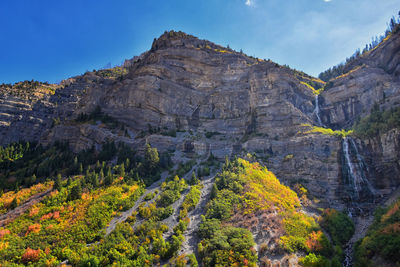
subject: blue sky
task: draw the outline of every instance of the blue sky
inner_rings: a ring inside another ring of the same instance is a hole
[[[222,45],[228,45],[232,48],[260,58],[270,59],[281,64],[285,64],[315,76],[324,70],[342,61],[360,47],[371,41],[371,37],[383,33],[390,18],[400,10],[399,0],[199,0],[50,0],[1,0],[0,8],[0,83],[34,79],[42,81],[57,82],[68,77],[84,73],[85,71],[104,67],[107,63],[118,64],[149,49],[154,37],[158,37],[166,30],[180,30]]]

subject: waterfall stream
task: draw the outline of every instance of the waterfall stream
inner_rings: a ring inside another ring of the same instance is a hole
[[[345,159],[345,163],[348,171],[347,176],[347,180],[348,184],[352,189],[352,194],[351,198],[354,200],[358,200],[360,197],[360,193],[365,192],[373,196],[376,194],[374,189],[366,177],[368,170],[367,166],[364,161],[361,155],[359,154],[358,149],[354,141],[351,137],[345,137],[343,141],[343,151]]]
[[[344,184],[347,188],[350,197],[350,201],[348,209],[348,216],[355,222],[356,232],[346,245],[344,251],[345,257],[342,263],[343,267],[353,267],[353,255],[354,243],[363,235],[360,235],[360,230],[365,228],[364,222],[367,218],[371,219],[372,214],[364,214],[363,207],[359,200],[367,198],[373,202],[376,194],[376,191],[367,178],[369,171],[368,167],[360,153],[354,140],[350,137],[345,137],[342,143],[342,147],[344,159],[343,164],[343,176]],[[320,115],[319,96],[315,94],[315,107],[313,112],[316,117],[318,125],[324,127]]]
[[[319,126],[323,126],[323,124],[320,117],[319,101],[319,95],[315,95],[315,105],[314,112],[317,118],[317,119]]]
[[[349,216],[355,221],[357,227],[361,218],[360,215],[366,216],[365,215],[359,204],[360,198],[365,196],[372,197],[373,202],[376,191],[368,180],[367,175],[369,170],[363,158],[359,152],[355,141],[350,137],[345,137],[343,140],[342,146],[344,157],[344,161],[347,172],[346,178],[344,179],[344,183],[351,188],[350,193],[351,205],[348,211]],[[345,258],[342,264],[343,267],[349,267],[353,266],[353,252],[354,242],[358,239],[354,236],[347,244],[345,250]]]

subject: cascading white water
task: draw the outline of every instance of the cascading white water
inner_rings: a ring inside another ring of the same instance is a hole
[[[367,165],[366,165],[364,160],[360,153],[359,154],[358,149],[354,139],[353,139],[349,137],[349,139],[356,154],[356,157],[358,162],[358,166],[359,168],[362,181],[366,186],[367,184],[368,189],[373,196],[374,194],[375,196],[376,192],[374,188],[369,181],[366,176],[365,170],[368,173],[369,170]]]
[[[323,126],[320,116],[319,101],[319,95],[315,95],[315,105],[314,112],[317,118],[319,126]]]
[[[345,137],[343,141],[343,150],[345,158],[345,162],[348,169],[348,174],[349,182],[354,192],[354,198],[358,199],[362,190],[366,186],[369,192],[373,195],[376,193],[374,189],[366,177],[365,169],[368,169],[362,157],[359,153],[356,145],[353,139],[349,137]],[[356,163],[351,158],[349,147],[350,142],[352,147],[355,154]]]
[[[369,192],[372,196],[373,199],[375,195],[375,190],[368,180],[366,174],[368,172],[368,168],[359,152],[356,144],[354,140],[350,137],[345,137],[343,141],[343,150],[345,161],[346,166],[348,171],[347,173],[348,183],[351,186],[353,193],[351,196],[351,206],[348,211],[349,217],[356,221],[357,221],[359,216],[363,213],[361,208],[356,200],[360,199],[360,193]],[[354,241],[350,240],[347,244],[344,251],[345,253],[345,258],[342,264],[343,267],[349,267],[353,266],[353,253]],[[353,213],[354,212],[355,216],[353,219]],[[358,210],[358,216],[357,214],[357,208]]]

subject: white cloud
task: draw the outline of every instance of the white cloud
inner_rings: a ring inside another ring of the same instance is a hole
[[[251,6],[252,4],[252,0],[246,0],[245,4],[248,6]]]
[[[324,0],[324,2],[331,2],[331,0]]]

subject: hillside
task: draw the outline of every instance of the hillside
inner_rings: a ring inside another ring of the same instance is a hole
[[[399,64],[400,32],[393,33],[378,46],[360,58],[360,63],[346,73],[327,82],[270,61],[255,58],[181,32],[170,31],[155,39],[149,51],[124,63],[121,67],[89,72],[54,85],[28,81],[0,87],[0,184],[4,193],[0,199],[0,253],[3,264],[17,264],[56,265],[62,262],[76,266],[119,264],[133,266],[167,264],[180,266],[201,264],[207,266],[232,264],[254,266],[291,266],[301,264],[305,266],[351,265],[353,245],[364,235],[373,217],[374,209],[388,198],[400,184],[398,98],[400,85]]]

